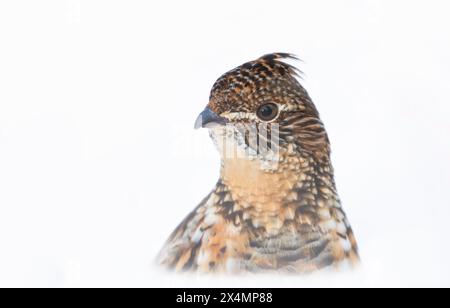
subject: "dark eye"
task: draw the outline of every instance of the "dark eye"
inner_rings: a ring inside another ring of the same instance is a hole
[[[257,113],[258,118],[264,121],[270,121],[274,119],[278,116],[278,107],[277,105],[272,103],[268,103],[263,105],[258,108]]]

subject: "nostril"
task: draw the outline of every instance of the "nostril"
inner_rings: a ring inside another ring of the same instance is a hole
[[[228,123],[227,119],[223,118],[218,115],[208,107],[206,107],[204,111],[199,115],[195,123],[195,129],[202,128],[203,128],[214,125],[214,124],[219,125],[224,125]]]

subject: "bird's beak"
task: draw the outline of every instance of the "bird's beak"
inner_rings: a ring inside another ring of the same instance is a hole
[[[199,115],[195,123],[195,129],[204,128],[209,128],[214,126],[215,125],[226,125],[228,122],[228,120],[218,115],[208,107],[206,107],[203,112]]]

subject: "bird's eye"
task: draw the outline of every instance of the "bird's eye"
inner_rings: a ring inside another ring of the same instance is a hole
[[[277,105],[272,103],[268,103],[263,105],[258,108],[257,113],[258,118],[262,120],[263,121],[270,121],[274,119],[278,116],[278,107]]]

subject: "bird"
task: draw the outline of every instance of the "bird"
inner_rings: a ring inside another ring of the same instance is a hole
[[[303,73],[290,62],[299,60],[297,56],[287,53],[272,53],[246,63],[222,75],[213,85],[208,105],[195,121],[195,128],[207,128],[221,156],[220,178],[212,191],[181,223],[172,233],[158,256],[158,263],[169,270],[181,272],[238,274],[243,273],[277,273],[306,274],[327,269],[355,268],[360,262],[357,242],[338,195],[331,158],[331,151],[329,138],[316,106],[300,82]]]

